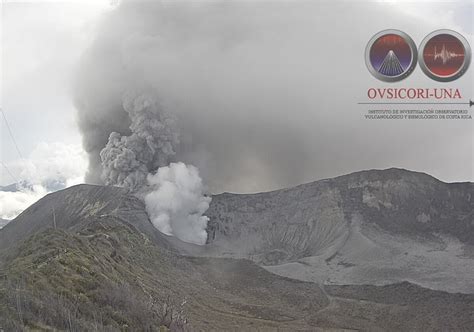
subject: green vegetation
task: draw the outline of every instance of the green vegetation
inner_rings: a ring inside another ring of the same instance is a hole
[[[48,229],[32,236],[18,248],[16,257],[6,263],[5,275],[0,281],[0,308],[1,314],[0,326],[6,330],[43,330],[56,329],[73,331],[84,330],[141,330],[153,331],[171,327],[175,330],[186,330],[186,317],[180,303],[171,301],[177,294],[167,294],[166,290],[150,284],[152,277],[148,266],[156,266],[164,259],[155,248],[145,241],[143,235],[132,228],[122,224],[104,221],[93,225],[84,232],[71,234],[62,230]]]

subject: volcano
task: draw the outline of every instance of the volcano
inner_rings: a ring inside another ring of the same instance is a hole
[[[207,245],[193,245],[163,234],[152,226],[142,201],[120,187],[79,185],[46,196],[0,230],[0,328],[11,330],[39,326],[50,329],[101,330],[129,329],[134,330],[242,330],[281,331],[344,329],[397,331],[404,330],[472,330],[474,306],[474,213],[474,183],[444,183],[426,174],[399,169],[364,171],[267,193],[215,195],[206,214],[209,218]]]

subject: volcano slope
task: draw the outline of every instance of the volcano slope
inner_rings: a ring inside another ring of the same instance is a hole
[[[274,273],[297,279],[329,284],[364,284],[383,285],[397,282],[410,281],[428,288],[454,292],[474,293],[474,183],[444,183],[426,174],[397,169],[365,171],[302,185],[288,189],[249,195],[223,194],[214,196],[210,209],[205,213],[210,217],[208,244],[205,254],[219,256],[251,259]]]
[[[461,331],[474,329],[474,295],[431,290],[406,282],[382,286],[366,285],[324,285],[287,278],[269,272],[250,260],[230,258],[198,257],[185,256],[183,252],[214,255],[225,250],[212,243],[203,247],[190,246],[162,234],[152,227],[141,201],[121,188],[80,185],[46,196],[0,230],[0,330],[50,330],[54,329],[85,331],[145,330],[152,331],[161,329],[219,331],[246,330],[271,331],[312,331],[338,329],[396,331],[405,330]],[[221,235],[216,230],[210,240],[217,241]],[[294,259],[287,255],[282,261]],[[217,222],[214,215],[211,227]],[[222,204],[219,197],[214,204]],[[287,246],[279,250],[289,250]]]

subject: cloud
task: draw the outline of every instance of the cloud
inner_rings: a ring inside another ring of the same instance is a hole
[[[13,219],[17,216],[28,207],[43,197],[48,193],[42,185],[36,185],[29,188],[21,188],[19,191],[13,192],[0,191],[0,218],[9,220]]]
[[[8,0],[1,3],[2,20],[0,28],[2,51],[0,55],[1,68],[0,91],[0,104],[7,117],[21,151],[25,156],[29,155],[39,141],[60,142],[68,144],[81,144],[81,139],[75,120],[75,109],[72,101],[70,88],[71,76],[82,53],[95,35],[96,23],[100,16],[113,8],[109,0],[67,0],[63,1],[21,0]],[[17,158],[17,152],[10,140],[6,127],[1,123],[0,136],[2,161],[9,164]],[[6,174],[0,177],[0,184],[5,185],[12,179]]]
[[[84,179],[84,175],[87,168],[86,154],[80,145],[69,145],[61,143],[43,143],[38,144],[27,159],[20,162],[21,171],[20,178],[27,183],[35,185],[38,184],[44,187],[48,190],[58,190],[76,184],[83,183]]]
[[[63,143],[39,143],[27,159],[17,161],[11,164],[11,170],[13,174],[19,175],[20,183],[16,183],[16,191],[0,191],[0,218],[5,219],[12,219],[32,204],[48,193],[84,182],[84,177],[87,166],[87,161],[86,156],[80,145],[67,145]]]

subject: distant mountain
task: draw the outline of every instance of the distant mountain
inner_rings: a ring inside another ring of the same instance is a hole
[[[450,288],[445,281],[451,277],[452,287],[469,291],[471,286],[472,246],[469,234],[472,230],[472,184],[446,184],[424,174],[394,169],[382,171],[367,171],[277,191],[252,195],[223,194],[215,196],[209,210],[209,243],[205,246],[190,245],[161,233],[153,227],[146,214],[143,202],[122,188],[80,185],[47,195],[0,230],[0,330],[51,329],[84,331],[95,330],[156,330],[191,331],[196,330],[323,331],[335,329],[395,331],[410,330],[427,331],[474,330],[474,294],[459,294],[427,289],[408,282],[435,284],[433,275],[440,280],[438,289]],[[404,273],[417,277],[403,282]],[[456,258],[466,265],[463,273]],[[392,277],[385,275],[392,264]]]
[[[10,222],[10,220],[0,218],[0,229],[3,228],[6,224]]]
[[[9,192],[14,192],[18,191],[18,184],[16,183],[11,184],[6,186],[0,186],[0,191]]]

